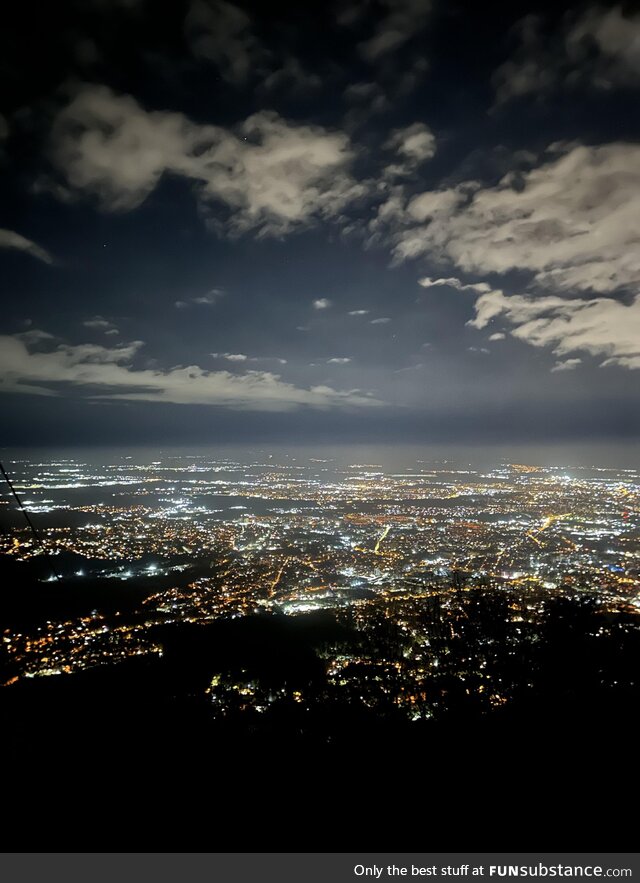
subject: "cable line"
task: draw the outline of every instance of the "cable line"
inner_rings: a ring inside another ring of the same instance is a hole
[[[45,554],[47,554],[47,550],[44,542],[37,530],[20,498],[15,490],[9,477],[2,463],[0,461],[0,470],[6,481],[35,538],[37,543]],[[61,577],[50,562],[48,562],[51,568],[53,574],[58,581],[61,581]]]

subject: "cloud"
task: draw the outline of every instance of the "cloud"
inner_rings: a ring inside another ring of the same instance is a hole
[[[512,99],[528,94],[542,94],[554,88],[558,78],[558,64],[562,51],[562,47],[556,47],[552,50],[545,42],[541,32],[541,21],[538,16],[528,15],[518,23],[512,31],[520,43],[513,56],[496,70],[492,78],[495,91],[495,107],[500,106]]]
[[[391,105],[385,90],[376,82],[368,82],[362,81],[348,85],[344,91],[344,98],[351,106],[344,117],[344,125],[347,130],[352,131],[367,123],[370,118],[378,114],[384,113],[390,109]]]
[[[190,298],[186,300],[179,300],[175,302],[174,306],[179,309],[184,309],[191,305],[202,306],[212,306],[217,304],[221,298],[225,296],[224,290],[216,288],[210,290],[207,294]]]
[[[608,10],[600,7],[593,7],[587,10],[569,31],[566,42],[569,56],[588,66],[589,51],[597,48],[598,56],[591,67],[592,82],[600,88],[607,88],[611,86],[640,86],[640,13],[625,15],[620,5]]]
[[[32,241],[21,235],[13,231],[6,229],[0,229],[0,248],[16,250],[21,251],[48,264],[52,264],[54,261],[53,256],[46,250]]]
[[[384,146],[388,150],[392,150],[399,156],[399,162],[389,166],[385,170],[385,177],[405,176],[412,173],[424,162],[432,158],[436,151],[436,140],[431,130],[424,123],[415,123],[404,128],[394,130]]]
[[[276,362],[281,365],[285,365],[288,363],[286,359],[278,357],[268,356],[251,357],[241,353],[226,353],[212,352],[210,355],[214,358],[238,363],[251,362]]]
[[[350,363],[352,361],[351,358],[345,357],[334,357],[327,360],[327,364],[333,364],[342,365]]]
[[[494,72],[493,79],[497,106],[526,95],[544,96],[555,90],[585,87],[606,90],[618,87],[638,87],[640,83],[640,14],[625,14],[620,6],[609,9],[593,6],[578,14],[574,13],[566,15],[560,27],[549,34],[545,28],[543,20],[534,15],[527,16],[517,24],[514,33],[518,43],[513,55]]]
[[[332,306],[332,301],[327,298],[318,298],[320,299],[315,299],[312,303],[314,310],[323,310],[327,309]]]
[[[316,386],[309,389],[301,388],[282,380],[280,376],[270,372],[252,371],[236,374],[225,371],[208,372],[196,365],[175,367],[165,370],[137,368],[132,363],[144,343],[137,341],[111,348],[91,344],[71,345],[63,344],[48,352],[33,352],[17,336],[0,336],[0,391],[46,395],[57,395],[74,390],[89,398],[224,406],[237,409],[264,410],[288,410],[302,406],[318,408],[371,407],[381,404],[377,399],[359,391],[339,391],[327,386]]]
[[[640,282],[640,215],[637,210],[640,193],[640,145],[619,142],[592,147],[577,145],[552,144],[543,163],[533,170],[505,175],[496,186],[483,188],[475,182],[467,182],[448,190],[423,193],[402,204],[398,200],[381,220],[388,228],[397,260],[429,254],[431,258],[453,264],[465,272],[502,274],[512,270],[529,270],[537,287],[557,292],[588,291],[603,293],[637,286]]]
[[[322,79],[318,74],[307,71],[296,57],[286,53],[278,61],[256,36],[251,18],[247,12],[236,5],[222,0],[191,0],[185,22],[185,32],[189,46],[196,57],[207,60],[215,64],[226,81],[238,87],[245,85],[250,80],[259,78],[258,88],[262,93],[286,90],[290,94],[305,94],[322,87]]]
[[[265,56],[265,51],[253,32],[251,19],[248,14],[233,4],[220,0],[192,0],[185,21],[185,32],[190,48],[196,57],[207,59],[216,65],[224,79],[236,85],[243,85],[255,71],[257,65]]]
[[[578,352],[587,352],[594,356],[605,357],[601,366],[616,365],[632,369],[640,369],[640,295],[636,296],[628,305],[612,298],[601,297],[586,299],[545,296],[506,295],[499,289],[480,295],[475,305],[476,317],[467,324],[481,330],[498,319],[507,323],[514,337],[536,347],[550,347],[558,357]]]
[[[396,191],[375,222],[387,228],[398,261],[427,254],[431,262],[452,265],[464,272],[501,276],[516,271],[530,278],[524,294],[509,295],[483,281],[465,283],[456,277],[424,278],[419,281],[424,288],[443,285],[478,294],[472,326],[481,328],[498,319],[510,326],[511,335],[532,345],[551,348],[559,356],[584,352],[605,358],[600,364],[640,368],[640,237],[640,145],[618,142],[596,146],[558,143],[550,146],[536,168],[505,175],[495,186],[485,187],[470,180],[449,189],[406,197],[403,190]]]
[[[507,337],[506,336],[505,334],[501,332],[496,332],[498,333],[494,333],[489,336],[489,341],[498,341],[503,340]]]
[[[347,101],[355,103],[362,102],[369,102],[378,97],[381,93],[379,84],[372,81],[360,81],[348,85],[344,91],[344,97]]]
[[[465,183],[454,188],[438,191],[429,191],[408,197],[406,187],[398,185],[391,187],[386,199],[378,206],[377,212],[368,225],[373,241],[377,238],[391,242],[396,262],[424,254],[430,247],[424,236],[425,228],[420,223],[433,224],[436,220],[449,218],[455,209],[468,199],[468,195],[465,191]],[[474,190],[479,186],[474,181]]]
[[[281,66],[265,77],[261,84],[261,89],[270,92],[285,89],[293,94],[309,93],[322,87],[322,79],[319,75],[307,71],[301,64],[299,60],[292,56],[287,56]]]
[[[387,317],[380,317],[382,318],[378,318],[371,320],[370,324],[378,325],[379,324],[386,324],[392,322],[391,318]]]
[[[365,309],[358,309],[360,310],[355,310],[349,311],[348,315],[353,316],[363,316],[369,314],[370,311]]]
[[[425,363],[419,362],[399,369],[397,369],[392,373],[397,374],[404,373],[417,370],[421,370],[425,367]]]
[[[293,124],[271,111],[256,112],[234,130],[194,123],[180,113],[144,110],[132,96],[117,95],[104,86],[82,86],[67,106],[59,112],[52,129],[51,156],[54,165],[65,178],[68,192],[96,197],[104,210],[115,212],[129,211],[140,205],[151,193],[166,173],[189,181],[210,227],[232,236],[253,230],[260,236],[278,236],[340,214],[346,205],[364,195],[366,187],[355,182],[347,170],[355,155],[345,134],[318,126]]]
[[[359,44],[360,55],[368,61],[374,62],[400,48],[425,27],[429,19],[432,7],[431,0],[381,0],[380,5],[385,11],[382,18],[377,25],[373,34],[369,39]]]
[[[344,27],[349,27],[361,20],[366,11],[366,7],[365,3],[356,1],[347,3],[342,2],[337,5],[336,20],[337,24]]]
[[[191,302],[196,305],[215,305],[225,294],[224,290],[215,288],[210,290],[207,294],[192,298]]]
[[[429,68],[429,62],[422,54],[414,58],[409,67],[402,72],[397,81],[395,89],[395,98],[401,98],[411,93],[423,79]]]
[[[479,283],[464,283],[456,277],[452,277],[433,279],[429,277],[424,277],[418,280],[418,284],[423,288],[440,287],[452,287],[458,290],[466,291],[467,290],[479,293],[487,292],[491,290],[488,284],[483,282]]]
[[[222,359],[233,362],[244,362],[248,359],[247,355],[239,353],[219,353],[215,352],[210,354],[212,357],[218,359]]]
[[[96,330],[101,330],[106,334],[118,334],[119,332],[117,326],[100,315],[95,316],[82,322],[85,327]]]
[[[29,330],[13,335],[16,338],[22,341],[29,346],[45,341],[54,340],[54,335],[51,334],[40,329],[30,328]]]
[[[583,361],[579,358],[573,358],[558,362],[551,368],[551,372],[557,372],[575,370]]]

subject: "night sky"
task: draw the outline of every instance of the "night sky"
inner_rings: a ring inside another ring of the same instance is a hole
[[[633,439],[640,427],[638,392],[640,361],[640,14],[634,6],[396,0],[252,4],[202,0],[159,4],[146,0],[82,0],[51,3],[24,1],[5,13],[0,58],[4,97],[0,119],[2,311],[0,333],[0,387],[4,444],[113,444],[234,441],[321,442],[612,442]]]

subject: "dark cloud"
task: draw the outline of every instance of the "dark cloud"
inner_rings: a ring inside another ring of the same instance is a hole
[[[254,75],[256,66],[265,58],[265,50],[255,35],[250,15],[237,5],[221,0],[191,0],[185,21],[185,31],[189,45],[195,56],[209,60],[216,65],[225,79],[237,85],[241,85]]]
[[[0,229],[0,249],[10,249],[25,253],[48,264],[52,264],[54,260],[51,254],[45,249],[29,239],[14,231],[5,229]]]
[[[432,0],[380,0],[380,7],[383,11],[381,19],[374,28],[372,35],[359,44],[360,53],[368,61],[375,62],[389,54],[398,50],[423,30],[429,19],[432,9]]]
[[[621,6],[610,8],[592,6],[583,11],[569,11],[558,26],[550,29],[544,19],[536,15],[526,16],[514,29],[517,44],[512,56],[495,71],[493,78],[497,106],[524,96],[544,97],[557,90],[585,87],[600,90],[609,90],[616,87],[637,87],[640,83],[640,13],[625,12]]]

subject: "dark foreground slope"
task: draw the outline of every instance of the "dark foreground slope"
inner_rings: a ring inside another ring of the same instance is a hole
[[[328,682],[323,652],[328,646],[354,649],[360,639],[331,615],[269,616],[157,627],[153,637],[165,648],[161,658],[141,657],[60,677],[22,679],[0,691],[3,788],[10,811],[4,830],[8,847],[33,850],[286,851],[373,849],[574,850],[631,848],[619,803],[634,787],[640,669],[640,634],[635,627],[609,629],[595,606],[576,600],[557,601],[526,653],[514,654],[499,614],[500,604],[478,594],[476,616],[463,647],[452,642],[448,652],[471,654],[475,641],[492,646],[495,682],[512,679],[509,700],[489,711],[457,678],[443,676],[431,686],[438,693],[437,714],[411,721],[401,706],[402,685],[383,694],[333,689]],[[376,651],[388,662],[408,648],[374,632]],[[367,690],[367,678],[362,678],[357,690]]]

